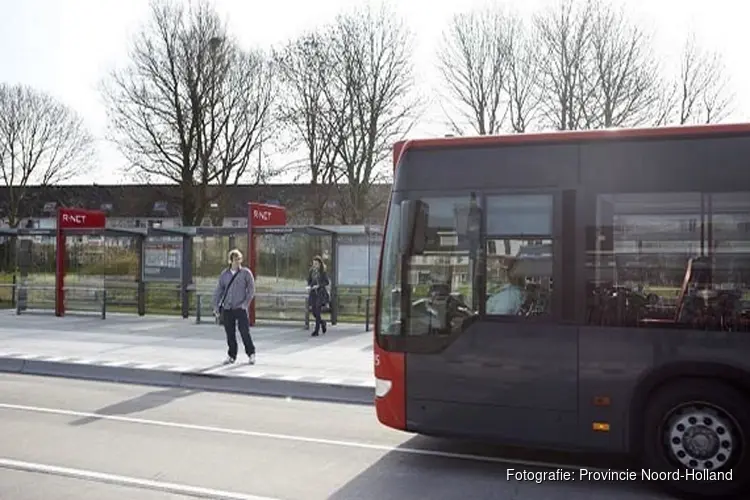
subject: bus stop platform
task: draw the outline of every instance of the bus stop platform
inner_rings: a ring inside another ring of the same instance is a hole
[[[226,366],[221,364],[227,354],[224,328],[212,321],[196,324],[194,320],[169,317],[110,314],[105,322],[95,316],[74,316],[56,317],[50,314],[29,314],[17,316],[11,311],[0,311],[0,372],[90,379],[115,382],[188,388],[198,390],[234,392],[251,394],[369,404],[374,402],[374,383],[372,352],[372,333],[363,331],[363,326],[346,324],[329,325],[326,335],[314,337],[299,324],[258,324],[250,329],[256,348],[256,365],[249,365],[238,333],[239,355],[235,364]]]

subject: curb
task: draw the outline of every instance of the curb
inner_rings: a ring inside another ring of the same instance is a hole
[[[5,373],[55,377],[165,387],[174,387],[195,390],[298,399],[362,405],[374,405],[374,388],[368,387],[311,382],[253,378],[249,377],[235,377],[224,375],[137,368],[82,364],[14,358],[0,357],[0,371]]]

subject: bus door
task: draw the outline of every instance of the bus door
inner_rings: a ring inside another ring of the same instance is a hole
[[[556,193],[486,194],[469,193],[463,196],[423,199],[427,211],[424,247],[419,255],[412,256],[407,267],[411,310],[407,326],[410,345],[406,365],[407,387],[407,419],[434,430],[449,430],[458,426],[480,433],[510,439],[524,436],[532,441],[562,442],[575,436],[577,401],[577,328],[560,324],[556,302],[564,291],[558,290],[561,266],[559,238],[555,238],[556,208],[561,201]],[[529,427],[529,434],[519,432],[519,427]]]

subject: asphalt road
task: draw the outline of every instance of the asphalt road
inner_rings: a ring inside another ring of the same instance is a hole
[[[90,500],[224,498],[233,500],[398,499],[408,498],[534,500],[577,499],[653,500],[670,498],[641,483],[581,480],[577,468],[569,469],[576,481],[540,481],[508,479],[508,469],[523,473],[555,471],[555,467],[541,467],[523,460],[586,464],[591,468],[613,466],[600,457],[572,457],[538,452],[520,453],[496,448],[417,437],[383,428],[376,422],[372,407],[243,396],[17,375],[0,375],[0,500]]]

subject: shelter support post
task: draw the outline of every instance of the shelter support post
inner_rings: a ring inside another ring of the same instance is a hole
[[[181,313],[183,318],[189,318],[190,298],[190,291],[193,280],[192,274],[193,252],[193,237],[190,235],[184,235],[182,238],[182,242],[181,279]]]
[[[196,290],[196,324],[201,324],[202,306],[203,308],[202,301],[202,295],[198,292]]]
[[[338,281],[337,262],[338,240],[338,235],[334,233],[331,236],[331,248],[330,269],[333,271],[329,273],[331,284],[331,302],[330,306],[331,310],[331,324],[336,326],[338,318]]]
[[[257,258],[258,244],[257,235],[253,230],[251,224],[248,224],[249,227],[248,232],[248,239],[247,258],[248,266],[256,280],[256,296],[257,294]],[[254,326],[256,319],[256,299],[254,298],[250,303],[248,307],[248,317],[250,326]]]
[[[15,304],[18,313],[26,310],[28,306],[28,281],[31,265],[33,246],[33,242],[29,237],[17,238],[16,242],[18,251],[16,257],[16,261],[20,277],[20,283],[17,283],[17,296]]]
[[[16,307],[17,297],[17,275],[14,273],[12,277],[11,300],[11,307],[14,308]]]
[[[136,290],[137,296],[136,298],[137,302],[137,312],[139,316],[144,316],[146,313],[146,290],[144,278],[144,262],[145,256],[144,251],[144,247],[146,236],[144,235],[138,235],[136,241],[137,263],[137,292]]]
[[[64,288],[65,268],[65,259],[67,251],[66,244],[66,236],[64,230],[60,226],[60,221],[58,215],[58,227],[56,237],[56,247],[55,293],[55,316],[60,317],[64,316],[65,304]]]

